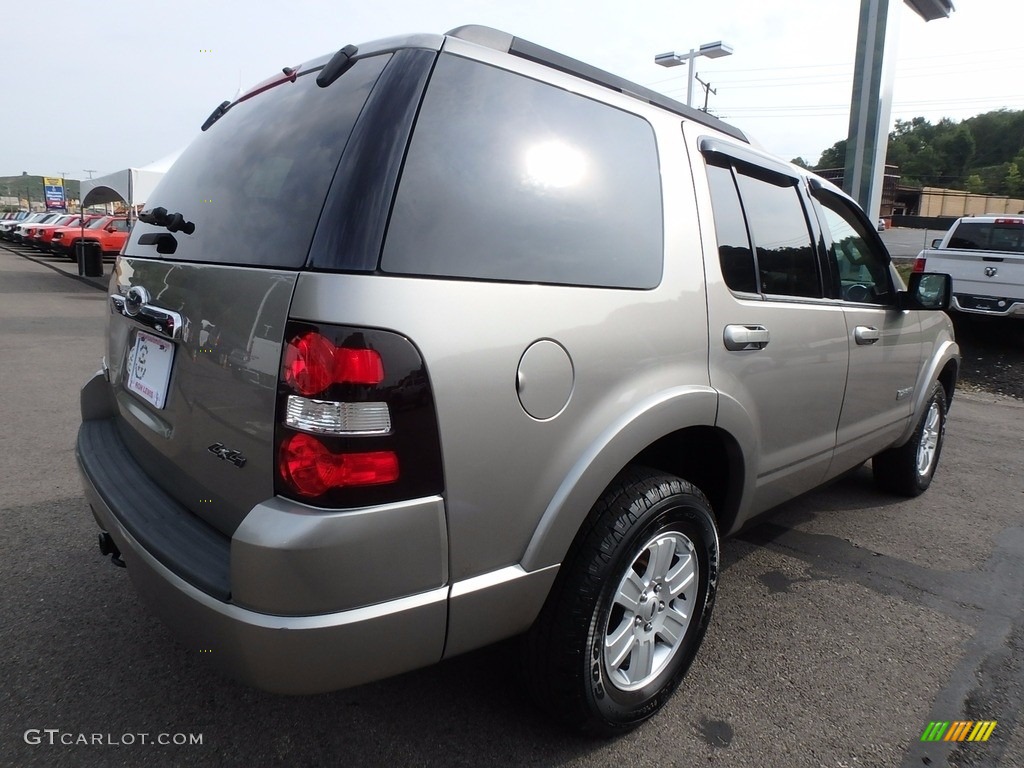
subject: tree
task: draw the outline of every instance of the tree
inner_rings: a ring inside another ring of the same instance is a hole
[[[974,137],[969,128],[962,123],[935,139],[936,149],[944,159],[945,169],[949,175],[961,178],[965,177],[975,154],[976,144]]]
[[[800,167],[807,170],[811,170],[811,166],[801,157],[796,157],[791,160],[791,163]]]
[[[898,167],[902,182],[910,185],[933,186],[967,190],[982,194],[1007,194],[1024,197],[1024,119],[1024,112],[1003,109],[980,114],[960,122],[945,117],[934,124],[922,116],[908,120],[897,120],[888,138],[886,163]],[[816,170],[845,167],[847,142],[844,138],[823,152],[816,166]],[[1016,164],[1016,171],[1011,173],[1010,164]]]
[[[1016,162],[1009,163],[1006,175],[1004,179],[1005,191],[1008,196],[1013,197],[1021,197],[1024,193],[1024,178],[1022,178],[1020,170]]]
[[[821,170],[829,168],[844,168],[847,144],[847,139],[838,140],[831,148],[825,150],[820,157],[818,162],[815,167],[816,170]]]
[[[972,194],[983,194],[985,190],[985,184],[981,177],[977,174],[972,174],[967,178],[966,185],[966,191]]]

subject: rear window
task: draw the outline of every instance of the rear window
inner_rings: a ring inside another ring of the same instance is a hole
[[[960,222],[950,239],[948,247],[954,249],[987,250],[1024,253],[1024,221],[1004,224],[997,222]]]
[[[331,181],[359,112],[391,55],[379,55],[357,61],[352,68],[328,88],[318,88],[314,71],[232,107],[221,119],[194,140],[161,181],[146,204],[146,208],[163,207],[196,224],[194,234],[174,233],[178,245],[173,260],[299,269],[304,263]],[[139,235],[167,230],[140,221],[134,228],[126,252],[136,255],[158,258],[155,246],[138,244]]]
[[[399,185],[381,263],[384,272],[430,276],[607,287],[653,288],[660,282],[662,270],[662,204],[658,157],[652,128],[643,118],[520,75],[450,55],[442,55],[431,78]]]

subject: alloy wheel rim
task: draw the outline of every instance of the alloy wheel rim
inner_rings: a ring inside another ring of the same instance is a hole
[[[926,477],[930,472],[934,464],[938,449],[941,432],[941,410],[938,402],[932,402],[926,415],[921,438],[917,454],[917,469],[919,476]]]
[[[699,581],[699,567],[693,543],[688,537],[678,532],[664,532],[654,536],[644,544],[626,570],[614,593],[603,640],[603,659],[608,683],[620,690],[629,691],[644,687],[661,674],[681,648],[694,612]]]

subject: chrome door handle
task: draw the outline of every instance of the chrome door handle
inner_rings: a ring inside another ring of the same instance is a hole
[[[767,346],[770,340],[770,333],[766,327],[759,325],[727,325],[724,330],[724,344],[726,348],[732,351],[760,350]]]
[[[867,326],[856,326],[854,334],[857,345],[870,345],[876,343],[881,337],[880,331],[876,328]]]

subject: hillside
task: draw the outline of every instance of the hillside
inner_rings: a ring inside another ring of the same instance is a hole
[[[934,125],[921,116],[908,121],[897,120],[894,130],[889,135],[886,164],[898,166],[902,184],[929,186],[966,190],[973,193],[1024,197],[1024,111],[1004,109],[981,114],[959,122],[944,118]],[[819,169],[844,167],[847,141],[843,138],[824,152],[814,168]]]
[[[16,176],[0,176],[0,197],[15,196],[24,199],[29,193],[33,202],[43,201],[44,177],[39,175]],[[65,178],[66,197],[70,199],[79,199],[80,180]]]

